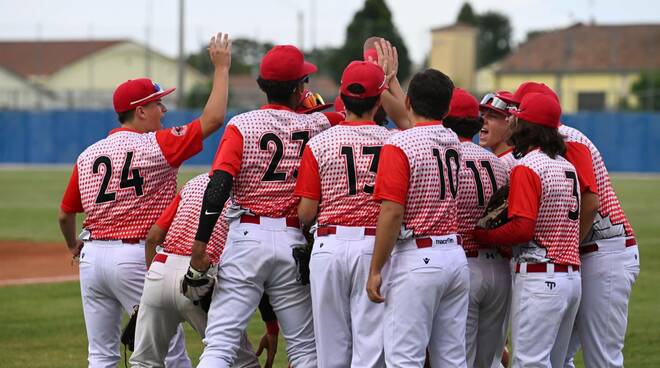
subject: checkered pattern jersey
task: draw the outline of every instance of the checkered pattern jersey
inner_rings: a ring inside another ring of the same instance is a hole
[[[191,247],[195,239],[205,190],[210,179],[207,173],[197,176],[189,181],[181,190],[179,194],[181,198],[176,213],[168,231],[163,246],[165,251],[172,254],[176,254],[185,256],[189,256],[193,253]],[[214,228],[206,250],[212,263],[217,264],[224,248],[228,231],[228,224],[224,215],[224,210]]]
[[[530,168],[539,176],[542,189],[539,210],[534,233],[534,237],[530,245],[543,247],[547,252],[546,257],[555,263],[579,265],[580,261],[578,249],[579,235],[579,219],[571,220],[568,213],[577,210],[580,199],[579,190],[574,190],[574,185],[578,185],[575,180],[567,178],[567,172],[572,172],[577,179],[576,171],[572,164],[559,155],[554,160],[539,150],[534,150],[521,159],[518,164]]]
[[[365,226],[375,227],[380,209],[380,204],[372,200],[372,196],[375,180],[376,170],[371,170],[378,167],[378,157],[381,149],[387,139],[392,134],[387,128],[376,125],[346,126],[338,125],[312,138],[308,144],[318,164],[319,174],[321,181],[321,200],[319,204],[318,224],[322,225]]]
[[[560,133],[565,136],[566,141],[571,142],[578,142],[587,146],[591,153],[598,190],[599,200],[600,203],[597,215],[591,230],[584,242],[589,243],[597,240],[624,237],[634,237],[633,229],[628,221],[612,186],[608,172],[600,153],[594,144],[581,132],[565,125],[561,125],[559,129]]]
[[[86,216],[83,227],[91,231],[92,239],[144,239],[151,227],[176,194],[176,179],[178,168],[170,166],[166,160],[156,139],[156,133],[140,133],[121,131],[112,134],[88,147],[78,158],[79,184],[82,205]],[[127,180],[138,180],[142,176],[141,194],[138,187],[127,185],[126,180],[120,185],[123,174]],[[106,186],[105,181],[107,170],[111,170],[110,179]],[[131,166],[125,172],[127,162]]]
[[[510,151],[503,155],[503,156],[499,157],[499,160],[505,164],[507,175],[510,175],[511,171],[512,171],[513,167],[517,165],[518,161],[514,156],[512,151]]]
[[[490,198],[495,191],[506,184],[508,180],[507,165],[489,151],[471,142],[461,142],[461,165],[459,173],[459,188],[457,200],[458,214],[458,233],[462,236],[464,250],[470,251],[479,249],[479,244],[473,239],[471,234],[476,225],[477,220],[482,217],[485,208]]]
[[[426,125],[412,128],[393,135],[386,143],[400,148],[407,157],[410,169],[410,175],[409,186],[403,220],[406,230],[412,230],[414,237],[453,234],[457,233],[457,211],[456,196],[458,188],[458,174],[460,162],[460,143],[455,133],[440,125]],[[445,189],[443,194],[441,188]]]
[[[255,215],[277,218],[297,216],[296,208],[299,200],[293,195],[297,175],[297,171],[304,148],[309,139],[330,127],[330,123],[323,113],[299,114],[286,110],[262,109],[238,115],[231,119],[229,124],[237,127],[243,138],[243,146],[242,165],[239,173],[234,179],[232,205],[249,211]]]

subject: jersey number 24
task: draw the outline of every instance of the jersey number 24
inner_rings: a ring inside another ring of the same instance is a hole
[[[104,166],[104,174],[102,183],[96,199],[95,203],[99,204],[114,201],[116,197],[116,192],[109,192],[108,188],[112,175],[113,168],[111,159],[107,156],[100,156],[94,161],[92,169],[94,174],[99,174],[101,166]],[[139,169],[135,168],[131,169],[131,165],[134,153],[129,150],[126,155],[122,170],[119,187],[122,189],[134,187],[135,196],[143,196],[143,191],[144,179],[140,174]]]

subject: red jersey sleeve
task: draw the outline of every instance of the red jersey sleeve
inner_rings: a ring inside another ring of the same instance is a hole
[[[159,227],[165,231],[168,231],[173,221],[178,209],[179,204],[182,199],[179,192],[172,201],[164,211],[159,218],[156,223]]]
[[[400,148],[392,145],[385,145],[382,150],[379,162],[373,198],[378,201],[386,200],[395,202],[405,206],[409,187],[410,169],[408,158]]]
[[[227,172],[235,177],[239,172],[242,164],[243,146],[243,139],[242,135],[236,126],[230,125],[226,128],[221,140],[213,162],[211,172],[218,170],[221,170]]]
[[[540,206],[540,200],[542,192],[541,180],[537,174],[531,169],[525,166],[520,165],[513,168],[510,179],[510,186],[508,198],[508,217],[511,218],[518,216],[527,218],[536,221]]]
[[[593,166],[593,162],[591,154],[587,146],[578,142],[566,142],[566,150],[564,157],[575,167],[577,174],[581,193],[590,192],[598,195],[597,185]]]
[[[333,126],[337,125],[345,119],[345,115],[343,113],[337,112],[323,112],[323,113],[329,121],[331,126]]]
[[[200,120],[196,120],[186,125],[160,130],[156,132],[156,139],[168,163],[173,167],[177,167],[181,166],[183,162],[201,151],[203,147],[203,139]]]
[[[321,198],[320,175],[319,174],[318,163],[311,150],[309,147],[305,147],[298,172],[298,175],[295,188],[294,195],[310,199],[319,201]]]
[[[66,213],[77,213],[84,212],[81,200],[81,197],[79,187],[79,177],[77,164],[75,164],[71,176],[64,194],[62,200],[60,208]]]

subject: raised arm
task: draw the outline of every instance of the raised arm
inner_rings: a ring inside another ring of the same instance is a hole
[[[405,106],[405,95],[397,77],[398,67],[398,56],[396,48],[391,45],[390,42],[384,39],[380,39],[380,41],[374,44],[378,57],[378,64],[384,69],[386,76],[386,80],[388,84],[388,89],[382,93],[381,97],[384,108],[388,116],[392,119],[399,129],[404,130],[412,126],[408,118]]]
[[[212,89],[207,102],[200,118],[202,132],[203,138],[207,138],[221,127],[224,121],[227,110],[229,71],[231,64],[231,49],[232,43],[227,34],[219,33],[211,38],[208,49],[210,59],[214,66],[213,82]]]

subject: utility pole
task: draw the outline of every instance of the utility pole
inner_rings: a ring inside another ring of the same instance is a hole
[[[302,11],[303,10],[298,10],[297,14],[298,26],[298,46],[300,50],[304,50],[304,15]]]
[[[179,47],[178,70],[177,87],[178,91],[177,96],[177,108],[182,108],[185,95],[185,90],[184,86],[185,78],[184,80],[185,64],[184,35],[184,0],[179,0]]]

